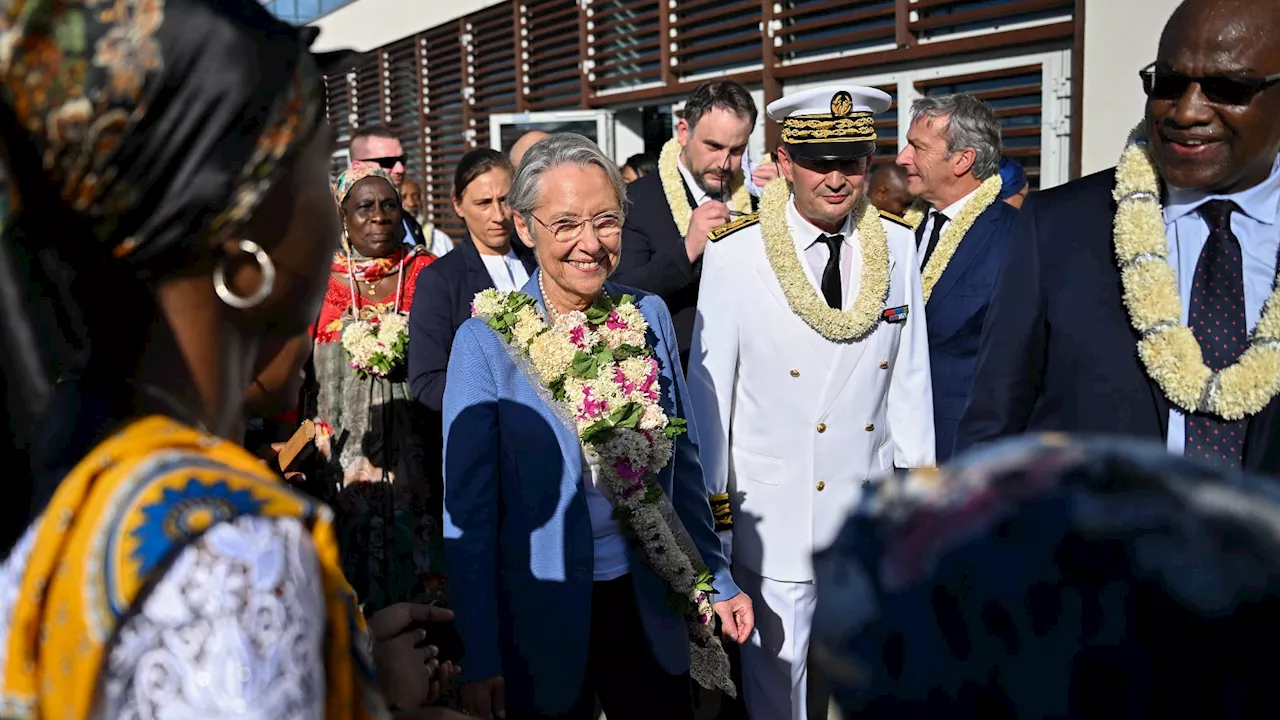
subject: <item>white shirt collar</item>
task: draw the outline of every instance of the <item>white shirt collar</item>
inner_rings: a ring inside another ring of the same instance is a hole
[[[677,165],[687,187],[695,200],[696,206],[700,206],[706,202],[709,198],[708,194],[704,191],[700,185],[696,183],[692,174],[684,165],[681,156],[677,154]]]
[[[958,215],[962,212],[964,208],[974,197],[980,188],[980,186],[940,211],[941,213],[947,217],[949,222],[954,221]]]
[[[807,249],[818,241],[819,237],[827,233],[811,223],[801,215],[796,206],[794,196],[788,199],[787,209],[788,223],[791,230],[793,240],[801,252]],[[839,232],[844,238],[845,243],[850,242],[854,227],[852,213],[846,216],[845,222]]]

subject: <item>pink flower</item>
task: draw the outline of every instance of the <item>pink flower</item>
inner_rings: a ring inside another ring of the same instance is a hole
[[[615,461],[614,467],[620,477],[626,480],[634,482],[643,476],[643,469],[635,467],[624,458],[620,458]]]
[[[572,344],[576,347],[582,350],[586,350],[587,346],[585,336],[586,332],[584,326],[578,326],[570,329],[569,337]]]
[[[470,304],[470,316],[474,317],[477,313],[476,312],[476,306],[474,301],[473,300]]]
[[[602,415],[608,410],[608,404],[606,400],[594,398],[594,389],[590,386],[584,386],[582,391],[583,395],[583,400],[579,407],[579,419],[588,419]]]
[[[629,327],[626,321],[615,311],[610,312],[605,324],[606,328],[613,330],[625,330]]]
[[[614,380],[621,386],[623,394],[630,395],[636,388],[636,384],[627,378],[620,365],[615,365],[614,370]]]

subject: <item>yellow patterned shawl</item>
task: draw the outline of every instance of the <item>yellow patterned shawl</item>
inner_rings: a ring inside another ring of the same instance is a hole
[[[298,518],[311,532],[323,578],[327,614],[326,653],[326,718],[358,720],[386,715],[362,638],[365,624],[342,572],[329,509],[283,486],[258,460],[241,448],[159,416],[135,421],[94,448],[61,483],[42,517],[26,564],[17,605],[13,612],[0,700],[0,714],[7,718],[65,717],[86,718],[92,713],[108,645],[134,605],[184,547],[217,522],[245,515]]]

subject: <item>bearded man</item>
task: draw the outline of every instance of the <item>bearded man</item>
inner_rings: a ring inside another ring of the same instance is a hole
[[[1212,464],[1270,474],[1280,473],[1280,303],[1275,294],[1277,254],[1280,250],[1280,87],[1280,15],[1273,0],[1189,0],[1178,7],[1164,28],[1156,61],[1139,72],[1147,97],[1145,121],[1135,132],[1117,168],[1030,196],[1023,208],[986,319],[971,400],[960,425],[956,448],[1026,431],[1053,430],[1159,438],[1171,452]]]
[[[629,209],[623,231],[622,254],[614,279],[618,282],[661,295],[671,311],[683,366],[687,366],[702,267],[702,258],[711,230],[754,211],[756,203],[743,179],[742,162],[758,113],[749,91],[736,81],[716,80],[702,84],[693,91],[676,126],[677,135],[666,143],[659,158],[658,172],[641,177],[628,186]],[[776,175],[776,167],[771,163],[757,168],[757,174],[767,178]]]
[[[864,179],[875,144],[874,116],[890,108],[890,96],[873,88],[841,86],[816,89],[783,98],[769,105],[769,116],[783,124],[777,165],[784,175],[765,186],[758,215],[746,216],[713,232],[706,252],[689,371],[690,403],[701,441],[700,454],[719,531],[737,583],[751,597],[756,611],[756,630],[742,650],[744,696],[751,718],[806,720],[808,699],[806,658],[815,596],[812,555],[831,542],[871,479],[896,468],[926,467],[935,462],[932,398],[924,307],[913,233],[907,227],[883,218],[864,196]]]

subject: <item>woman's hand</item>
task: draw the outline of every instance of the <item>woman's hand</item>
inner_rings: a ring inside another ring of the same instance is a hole
[[[426,630],[411,627],[416,623],[431,622],[447,622],[453,619],[453,612],[435,606],[410,603],[399,603],[378,611],[369,620],[369,630],[373,640],[374,663],[381,688],[389,704],[394,708],[413,709],[420,708],[438,701],[444,688],[453,682],[460,671],[450,663],[439,664],[437,647],[423,644],[427,637]]]
[[[462,684],[462,704],[464,713],[480,720],[503,720],[505,716],[505,690],[504,681],[501,676],[495,676]]]

